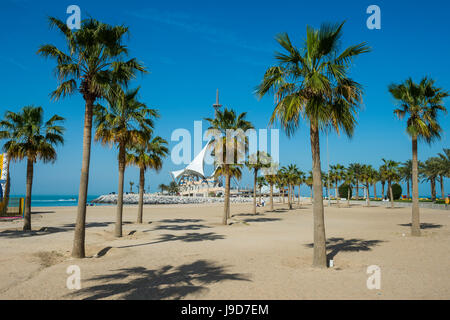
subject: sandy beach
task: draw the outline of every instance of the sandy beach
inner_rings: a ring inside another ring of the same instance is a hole
[[[324,270],[312,269],[312,205],[286,210],[286,205],[276,204],[276,212],[270,212],[265,208],[258,208],[260,215],[252,216],[250,204],[232,204],[233,226],[221,226],[222,204],[188,205],[144,206],[144,224],[134,224],[137,210],[135,206],[126,206],[124,210],[124,237],[118,240],[112,236],[115,206],[88,207],[86,242],[88,258],[80,260],[70,258],[76,207],[35,208],[32,218],[34,232],[26,234],[21,233],[22,221],[0,222],[0,237],[2,244],[0,259],[0,299],[450,299],[450,212],[441,210],[422,209],[423,235],[420,239],[409,236],[410,208],[389,209],[354,205],[350,208],[325,208],[329,257],[334,259],[334,267]],[[381,290],[369,290],[365,284],[369,276],[366,272],[369,265],[378,265],[381,269]],[[81,290],[69,290],[66,285],[68,275],[66,271],[69,265],[79,265],[81,272]]]

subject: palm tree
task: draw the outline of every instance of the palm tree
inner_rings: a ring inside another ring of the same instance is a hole
[[[351,169],[348,168],[344,170],[342,177],[343,182],[347,185],[347,206],[350,207],[351,193],[353,183],[354,185],[355,178],[354,180],[354,175]]]
[[[167,186],[164,184],[160,184],[158,187],[158,188],[160,191],[162,193],[167,190]]]
[[[406,160],[408,161],[404,162],[400,168],[400,176],[401,180],[405,181],[407,186],[407,198],[410,199],[410,182],[412,178],[412,160]]]
[[[403,83],[397,85],[393,84],[389,86],[389,91],[399,104],[397,109],[393,112],[401,119],[408,115],[406,132],[412,139],[412,201],[412,217],[411,234],[414,236],[420,236],[420,227],[418,183],[418,153],[417,144],[418,140],[422,140],[429,144],[436,139],[440,139],[440,133],[442,130],[438,122],[437,117],[439,111],[447,112],[442,100],[450,95],[434,85],[435,81],[424,77],[418,85],[410,78]]]
[[[261,169],[269,167],[271,162],[271,157],[266,152],[262,151],[257,151],[256,153],[249,156],[246,165],[249,169],[249,170],[253,170],[253,178],[254,182],[253,195],[253,214],[256,214],[256,193],[258,173]]]
[[[355,196],[357,201],[358,199],[359,201],[359,182],[360,182],[363,171],[363,165],[358,163],[353,163],[349,165],[349,169],[350,169],[354,176],[356,192]]]
[[[145,181],[145,174],[146,170],[151,169],[158,171],[162,168],[162,159],[167,156],[169,151],[167,147],[167,141],[158,136],[141,144],[133,144],[127,153],[126,158],[127,164],[131,164],[136,166],[140,169],[139,190],[139,197],[138,210],[137,223],[142,223],[143,219],[143,201]],[[160,185],[160,189],[164,190],[165,185]],[[150,133],[146,134],[150,136]]]
[[[270,187],[270,210],[272,211],[274,210],[273,201],[273,188],[274,184],[276,184],[277,177],[276,176],[273,172],[269,172],[264,175],[266,181],[269,185]]]
[[[443,200],[445,199],[444,180],[445,177],[450,177],[450,149],[446,149],[444,148],[442,153],[438,153],[439,159],[439,171],[440,179],[441,195]]]
[[[312,202],[313,196],[313,174],[311,170],[308,173],[308,175],[305,180],[305,184],[310,188],[310,196]]]
[[[378,170],[378,174],[379,180],[381,184],[382,190],[382,198],[385,199],[385,189],[386,177],[384,176],[383,165],[381,165]]]
[[[391,204],[391,208],[394,208],[394,200],[392,188],[392,183],[400,180],[399,169],[399,162],[394,162],[396,161],[390,160],[382,159],[383,163],[382,168],[382,173],[383,175],[386,179],[388,183],[388,188],[389,196]]]
[[[338,207],[340,206],[339,201],[339,196],[340,198],[339,191],[339,182],[343,179],[344,171],[345,173],[345,168],[343,165],[337,164],[335,165],[331,165],[330,167],[331,171],[331,175],[330,177],[333,181],[335,185],[335,193],[337,205]]]
[[[129,182],[130,188],[130,193],[132,194],[133,193],[132,188],[134,184],[134,182],[132,181]]]
[[[374,179],[376,179],[377,172],[375,171],[371,165],[363,165],[362,168],[361,178],[364,183],[364,185],[366,189],[366,205],[370,207],[370,186],[373,182],[374,184]]]
[[[436,200],[436,181],[439,177],[440,171],[440,165],[439,158],[435,157],[430,157],[432,158],[427,159],[424,164],[421,165],[420,170],[421,174],[424,176],[424,180],[430,182],[431,192],[431,199],[434,203]]]
[[[298,169],[296,173],[297,175],[295,180],[295,184],[298,185],[298,203],[300,206],[301,202],[301,186],[304,182],[306,178],[305,174],[303,171],[299,170]]]
[[[44,122],[44,112],[42,107],[26,106],[20,112],[16,113],[9,111],[5,114],[4,120],[0,122],[0,137],[6,137],[10,139],[4,145],[4,151],[14,160],[18,160],[27,159],[26,190],[24,220],[23,231],[31,231],[31,201],[34,165],[38,160],[42,160],[44,163],[56,161],[57,155],[56,151],[54,147],[64,143],[63,135],[64,129],[59,123],[65,119],[57,115],[52,116],[48,121]]]
[[[209,122],[210,124],[208,131],[213,134],[212,144],[214,145],[214,153],[216,165],[220,168],[216,172],[216,176],[225,176],[225,190],[224,209],[223,224],[228,225],[227,220],[230,215],[230,190],[231,178],[234,174],[235,177],[241,176],[240,168],[242,165],[238,163],[238,159],[240,159],[244,156],[241,151],[247,152],[248,139],[239,135],[233,136],[227,135],[227,130],[234,130],[234,132],[242,131],[244,132],[250,129],[253,129],[253,125],[249,121],[245,120],[246,114],[245,112],[237,116],[234,110],[224,108],[224,111],[217,111],[214,119],[206,118],[205,120]],[[233,159],[228,159],[227,154],[232,156]]]
[[[108,104],[108,108],[98,105],[94,109],[96,130],[95,135],[95,140],[100,142],[104,145],[117,145],[118,151],[118,158],[119,180],[117,206],[116,212],[115,237],[122,237],[123,190],[124,184],[124,176],[126,164],[126,152],[127,146],[138,144],[143,144],[150,138],[148,134],[152,132],[153,124],[153,118],[159,117],[157,111],[149,108],[143,103],[137,100],[139,88],[124,92],[118,85],[106,98]]]
[[[105,97],[110,89],[110,84],[118,82],[125,84],[134,77],[137,71],[145,72],[144,67],[135,59],[123,61],[128,53],[128,49],[123,43],[123,38],[128,32],[128,28],[121,26],[111,26],[92,19],[82,21],[81,28],[73,31],[62,21],[51,16],[49,20],[51,28],[56,27],[65,38],[67,45],[67,53],[51,44],[41,45],[37,54],[57,60],[55,71],[59,84],[57,88],[52,94],[53,99],[57,100],[77,92],[81,94],[85,102],[85,114],[84,121],[82,165],[79,190],[77,216],[72,254],[73,258],[85,258],[85,226],[91,144],[93,109],[97,100]]]
[[[262,188],[265,186],[267,186],[267,182],[264,176],[260,176],[258,177],[257,178],[256,185],[257,185],[259,192],[259,204],[263,203],[262,202]]]
[[[299,49],[292,44],[289,36],[285,33],[278,35],[276,39],[286,52],[274,55],[279,64],[269,68],[266,72],[263,80],[257,89],[258,96],[262,97],[268,93],[275,93],[276,106],[271,119],[272,124],[277,118],[290,137],[298,128],[301,118],[309,120],[313,171],[314,197],[313,209],[314,215],[314,254],[313,265],[317,267],[326,267],[326,246],[320,156],[319,130],[330,127],[339,132],[343,131],[350,137],[356,124],[355,114],[362,99],[362,90],[361,85],[349,78],[348,74],[353,58],[370,50],[365,43],[351,46],[340,52],[339,45],[342,34],[343,23],[334,25],[323,24],[319,31],[307,26],[306,39],[303,48]]]

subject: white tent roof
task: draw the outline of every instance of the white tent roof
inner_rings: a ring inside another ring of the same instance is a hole
[[[202,150],[186,168],[181,170],[173,171],[171,173],[174,179],[176,180],[182,176],[191,175],[199,176],[200,178],[204,179],[206,178],[204,174],[204,161],[207,154],[207,150],[210,145],[210,140]]]

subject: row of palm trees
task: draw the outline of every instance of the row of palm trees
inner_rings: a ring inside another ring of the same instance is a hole
[[[393,197],[392,184],[404,181],[407,183],[407,198],[410,199],[410,183],[412,175],[412,160],[402,163],[391,160],[382,159],[383,163],[378,170],[371,165],[356,163],[351,163],[347,168],[341,164],[331,165],[329,173],[322,172],[323,181],[323,185],[327,190],[327,194],[330,194],[329,186],[334,189],[334,197],[338,207],[341,196],[346,198],[349,203],[351,195],[355,195],[356,200],[359,200],[359,189],[362,185],[365,191],[367,205],[370,205],[370,188],[373,187],[373,198],[377,200],[377,183],[381,183],[381,196],[384,198],[386,182],[388,196],[393,206]],[[284,202],[285,189],[287,186],[288,200],[288,205],[291,210],[294,201],[295,187],[298,187],[298,201],[300,204],[300,190],[303,183],[312,189],[312,170],[307,174],[301,170],[296,165],[292,164],[286,167],[283,167],[275,173],[269,173],[257,178],[255,186],[260,190],[263,185],[277,186],[283,196]],[[436,180],[440,181],[441,194],[443,200],[445,197],[444,182],[445,177],[450,177],[450,149],[445,149],[435,157],[430,158],[423,163],[419,161],[419,175],[423,181],[429,181],[431,186],[432,201],[436,201]],[[339,190],[342,185],[349,186],[347,194],[340,195]],[[351,189],[356,189],[354,193]],[[273,188],[271,194],[273,196]],[[271,203],[273,203],[271,195]]]
[[[161,170],[162,159],[168,155],[167,141],[153,133],[154,122],[159,116],[157,110],[150,108],[138,98],[139,88],[129,89],[129,83],[139,73],[147,73],[146,68],[135,58],[127,59],[128,49],[122,40],[128,33],[128,28],[121,26],[112,26],[92,19],[84,20],[79,30],[70,30],[64,22],[52,16],[49,20],[51,28],[56,28],[66,39],[66,49],[60,49],[50,44],[39,46],[38,55],[56,60],[55,73],[59,84],[51,96],[55,100],[78,93],[82,96],[85,102],[82,167],[80,181],[77,216],[72,254],[76,258],[85,258],[85,227],[92,131],[94,126],[94,140],[106,145],[118,147],[118,156],[119,182],[116,215],[115,236],[122,237],[122,223],[124,180],[125,168],[129,165],[135,165],[140,169],[139,188],[139,200],[137,222],[142,224],[145,171],[149,169]],[[57,114],[44,123],[42,107],[28,106],[17,113],[7,112],[1,124],[0,139],[7,139],[4,148],[10,159],[16,160],[27,158],[27,180],[25,208],[24,231],[31,230],[31,192],[33,176],[33,165],[37,160],[56,161],[55,146],[63,143],[63,128],[59,123],[65,120]]]

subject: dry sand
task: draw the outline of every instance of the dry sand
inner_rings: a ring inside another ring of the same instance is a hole
[[[251,215],[251,204],[232,204],[233,226],[221,225],[222,205],[211,205],[144,206],[144,225],[135,224],[137,206],[127,206],[124,210],[124,237],[116,240],[113,235],[115,207],[88,207],[86,242],[89,259],[70,259],[76,208],[35,208],[32,218],[33,232],[25,234],[20,231],[22,221],[0,223],[0,299],[294,299],[450,299],[450,211],[421,209],[421,219],[424,224],[421,238],[409,236],[410,208],[389,209],[382,207],[325,208],[328,252],[334,259],[334,268],[320,270],[312,268],[312,210],[310,204],[290,211],[284,205],[276,204],[277,212],[268,212],[266,208],[259,208],[260,214],[256,216]],[[66,287],[67,269],[71,265],[79,265],[81,272],[81,290],[70,290]],[[369,290],[365,284],[369,276],[366,272],[369,265],[378,265],[381,269],[381,290]]]

